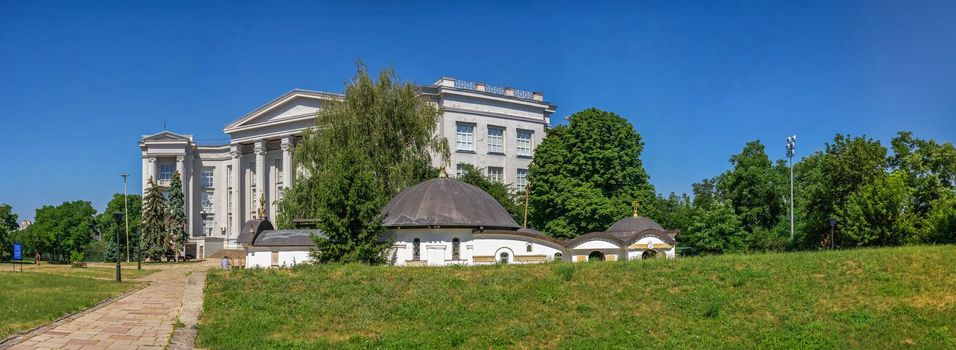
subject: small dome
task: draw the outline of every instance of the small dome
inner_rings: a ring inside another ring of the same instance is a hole
[[[406,189],[394,197],[384,208],[386,215],[383,225],[387,227],[421,227],[436,226],[511,229],[516,229],[520,227],[500,203],[483,190],[455,179],[445,178],[438,178],[428,180]]]
[[[663,227],[651,219],[644,217],[634,215],[636,216],[625,217],[612,225],[604,232],[638,232],[650,229],[665,231]]]

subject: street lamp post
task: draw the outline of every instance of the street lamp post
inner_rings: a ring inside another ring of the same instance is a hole
[[[794,196],[793,169],[793,163],[792,159],[795,154],[795,149],[797,137],[796,135],[791,135],[793,136],[787,137],[787,144],[786,148],[787,152],[787,156],[789,160],[790,174],[790,224],[791,242],[794,237]]]
[[[126,241],[126,261],[129,262],[131,261],[129,243],[130,242],[129,235],[129,217],[128,206],[127,183],[127,178],[129,174],[124,173],[119,175],[123,177],[124,185],[124,209],[125,223],[126,235],[125,233]]]
[[[835,244],[834,239],[834,234],[833,236],[834,228],[836,223],[836,219],[831,217],[828,220],[828,221],[830,228],[830,246],[831,250],[834,249]]]
[[[116,267],[115,278],[116,282],[121,282],[121,265],[120,242],[120,236],[117,231],[116,238],[116,246],[115,250],[116,260]],[[115,211],[113,215],[116,224],[118,228],[122,222],[124,218],[124,214],[119,211]]]

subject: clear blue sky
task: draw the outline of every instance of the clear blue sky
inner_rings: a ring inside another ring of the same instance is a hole
[[[374,70],[391,65],[406,80],[423,84],[447,76],[539,91],[559,107],[553,121],[593,105],[630,119],[647,144],[642,158],[658,192],[690,192],[690,184],[728,169],[728,157],[753,138],[764,141],[772,158],[783,158],[785,136],[798,133],[800,156],[821,148],[836,133],[866,134],[887,143],[898,129],[912,130],[920,137],[952,142],[956,135],[956,1],[860,1],[744,2],[674,1],[571,4],[516,2],[458,4],[442,2],[401,5],[368,2],[343,4],[272,2],[159,1],[81,2],[7,1],[0,3],[0,120],[4,160],[0,168],[0,203],[10,203],[22,218],[32,218],[37,207],[69,200],[89,200],[101,211],[112,193],[123,191],[119,173],[131,172],[130,193],[140,193],[139,136],[162,130],[164,120],[170,130],[193,134],[204,143],[222,142],[225,124],[294,87],[339,92],[360,57]]]

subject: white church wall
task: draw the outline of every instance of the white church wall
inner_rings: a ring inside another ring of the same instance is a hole
[[[277,252],[278,258],[277,263],[278,267],[288,267],[312,261],[309,255],[311,247],[305,246],[281,247],[258,246],[254,247],[247,247],[245,268],[268,268],[273,267],[273,262],[272,258],[273,252]]]
[[[560,259],[565,260],[567,253],[556,244],[524,236],[517,235],[497,234],[476,234],[471,243],[473,247],[473,256],[489,256],[494,257],[494,261],[500,261],[500,253],[507,252],[509,256],[509,263],[520,264],[537,263],[548,261],[555,259],[555,254],[560,253]],[[477,265],[482,262],[476,262]]]
[[[393,264],[397,266],[423,264],[431,266],[440,266],[454,264],[467,264],[471,257],[471,252],[469,248],[472,234],[470,229],[425,229],[415,228],[413,229],[393,229],[388,231],[386,238],[393,243],[392,258]],[[460,242],[460,255],[459,260],[452,260],[452,242],[457,237]],[[414,238],[420,239],[420,256],[418,260],[414,259]]]

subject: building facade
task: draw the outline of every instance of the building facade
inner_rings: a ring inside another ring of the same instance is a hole
[[[330,101],[343,98],[341,94],[298,90],[293,90],[238,118],[223,129],[230,139],[227,145],[199,145],[191,135],[166,131],[143,136],[139,144],[142,157],[142,181],[144,193],[151,179],[159,186],[168,187],[174,172],[182,173],[189,240],[186,250],[187,255],[202,258],[223,249],[242,249],[238,236],[244,222],[258,217],[260,210],[268,218],[276,218],[276,203],[282,196],[283,191],[293,185],[298,174],[292,163],[292,153],[304,130],[315,125],[315,114]],[[435,132],[447,139],[451,153],[449,172],[461,171],[463,164],[471,164],[493,179],[509,184],[520,190],[526,185],[527,172],[534,150],[544,136],[556,107],[546,101],[541,93],[441,77],[435,84],[419,87],[418,92],[444,109]],[[440,158],[433,154],[433,163],[437,166]]]

